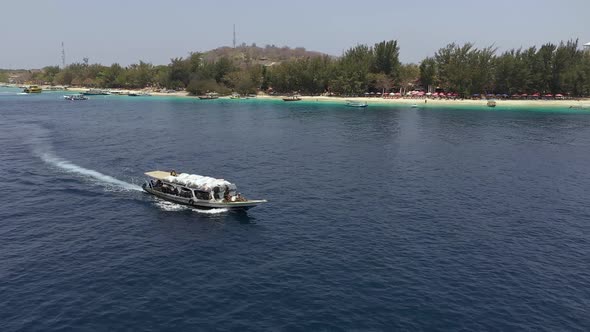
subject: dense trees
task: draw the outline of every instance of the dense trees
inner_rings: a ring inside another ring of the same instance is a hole
[[[87,58],[80,63],[74,63],[61,70],[58,66],[45,67],[41,72],[29,73],[28,79],[35,83],[48,83],[62,85],[81,85],[91,87],[130,88],[157,87],[167,89],[186,90],[195,95],[211,91],[249,93],[268,89],[280,93],[322,94],[355,95],[371,92],[407,91],[418,88],[456,92],[463,96],[488,93],[565,93],[575,96],[590,96],[590,53],[579,49],[578,40],[562,42],[558,45],[547,43],[539,48],[515,49],[498,54],[495,47],[476,48],[471,42],[461,45],[453,43],[441,48],[431,57],[427,57],[419,64],[401,64],[399,60],[399,47],[396,40],[389,40],[372,45],[357,45],[347,50],[338,58],[307,51],[301,48],[291,49],[268,45],[264,48],[242,45],[236,48],[222,48],[205,53],[192,53],[184,58],[173,58],[168,65],[155,66],[144,61],[124,67],[115,63],[108,67],[89,63]]]
[[[523,93],[566,93],[576,96],[589,96],[588,86],[590,82],[587,74],[590,69],[588,62],[589,53],[580,50],[577,41],[569,41],[555,45],[550,43],[543,45],[538,49],[534,46],[527,49],[509,50],[496,57],[496,49],[492,47],[478,49],[469,43],[462,46],[450,44],[436,52],[435,57],[425,59],[420,66],[420,80],[424,86],[436,86],[448,91],[455,91],[465,95],[484,93],[504,93],[508,94]]]

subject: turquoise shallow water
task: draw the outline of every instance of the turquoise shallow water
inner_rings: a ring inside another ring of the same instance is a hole
[[[364,111],[328,103],[289,103],[254,100],[203,101],[178,98],[106,96],[80,102],[62,101],[60,92],[18,97],[13,90],[0,90],[0,176],[5,179],[3,203],[0,209],[0,327],[1,331],[34,330],[399,330],[590,330],[589,296],[590,210],[586,192],[590,185],[590,115],[580,112],[451,108],[425,109],[372,105]],[[209,213],[162,202],[137,190],[144,171],[158,168],[179,170],[229,179],[248,197],[269,199],[269,203],[242,214],[223,212]]]

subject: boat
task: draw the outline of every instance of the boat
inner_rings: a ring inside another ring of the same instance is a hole
[[[31,85],[31,86],[24,88],[23,92],[26,93],[41,93],[42,91],[42,90],[39,86],[35,85]]]
[[[346,102],[346,106],[351,107],[358,107],[363,108],[368,106],[369,105],[365,102],[357,101],[347,100]]]
[[[65,95],[64,98],[66,100],[76,101],[79,100],[88,100],[89,98],[82,94],[75,94],[73,95]]]
[[[490,107],[496,107],[496,101],[494,100],[488,100],[487,102],[487,106]]]
[[[62,91],[67,90],[69,89],[65,86],[50,86],[45,88],[47,89],[45,90],[56,91]]]
[[[239,99],[241,98],[240,94],[236,93],[232,93],[230,96],[230,99]]]
[[[110,92],[105,90],[97,89],[90,89],[87,91],[81,93],[84,95],[110,95]]]
[[[151,94],[146,92],[130,92],[126,95],[131,96],[151,96]]]
[[[199,99],[206,100],[218,99],[219,97],[220,96],[216,93],[207,93],[207,94],[200,96],[199,95]]]
[[[283,101],[288,102],[296,101],[300,101],[302,100],[299,96],[295,95],[293,96],[282,98]]]
[[[150,178],[141,186],[145,191],[162,199],[176,203],[205,209],[220,208],[225,208],[235,210],[246,210],[262,203],[266,203],[266,200],[251,200],[247,199],[238,192],[236,185],[223,179],[218,179],[210,177],[172,171],[163,171],[157,170],[144,173]]]

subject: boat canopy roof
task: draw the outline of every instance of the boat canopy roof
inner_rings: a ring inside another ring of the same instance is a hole
[[[161,171],[151,171],[145,173],[147,176],[167,182],[174,183],[197,189],[204,190],[210,190],[216,187],[222,187],[227,186],[231,190],[235,190],[237,186],[223,179],[218,179],[210,177],[192,174],[184,173],[180,173],[175,176],[173,172]]]

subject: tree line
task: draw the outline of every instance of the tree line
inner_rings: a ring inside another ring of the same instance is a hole
[[[228,93],[233,91],[244,94],[265,91],[285,93],[352,95],[361,95],[367,92],[403,92],[419,88],[455,92],[464,98],[473,94],[558,93],[580,96],[590,96],[590,52],[580,50],[577,40],[526,48],[514,49],[498,54],[495,47],[476,48],[473,43],[447,45],[417,64],[402,64],[399,60],[399,46],[396,40],[378,42],[374,46],[357,45],[347,50],[339,57],[324,55],[300,56],[274,63],[261,64],[250,57],[246,60],[226,55],[212,58],[210,54],[195,52],[186,57],[172,58],[169,64],[156,66],[142,61],[125,67],[115,63],[110,66],[89,63],[87,58],[63,68],[56,66],[45,67],[41,72],[33,74],[31,81],[50,84],[108,88],[135,89],[149,87],[177,90],[185,90],[193,94],[202,94],[208,92]]]

